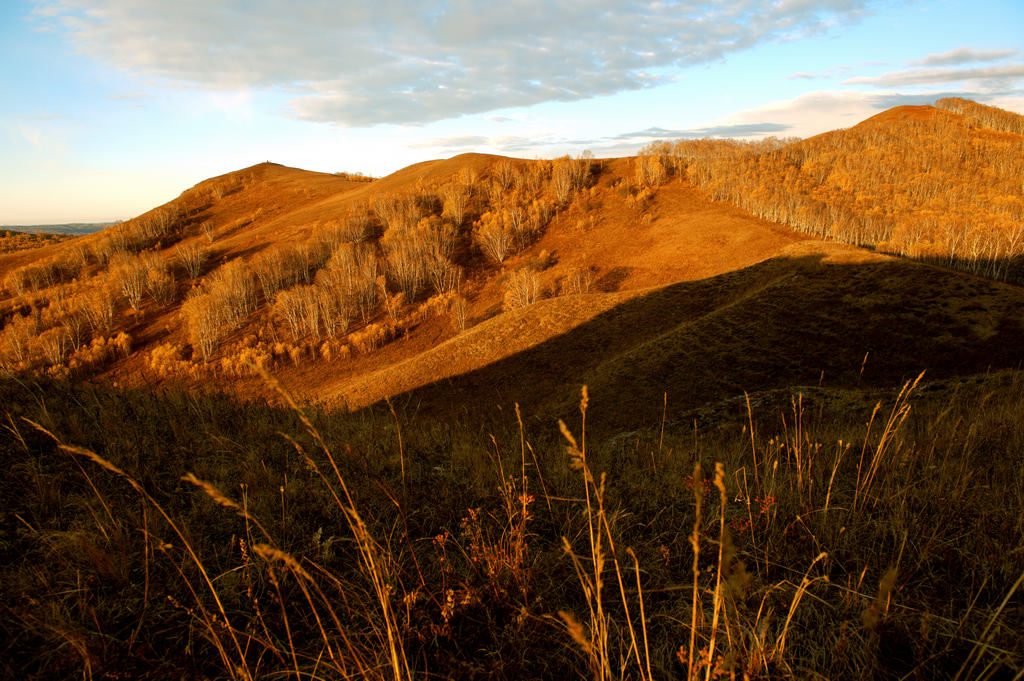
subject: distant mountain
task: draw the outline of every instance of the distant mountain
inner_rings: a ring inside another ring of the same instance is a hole
[[[104,222],[102,223],[72,223],[40,225],[0,225],[0,230],[13,231],[27,233],[50,233],[80,235],[96,232],[111,226],[116,223],[112,222]]]

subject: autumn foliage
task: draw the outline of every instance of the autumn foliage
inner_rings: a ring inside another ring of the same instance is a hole
[[[1024,117],[962,100],[943,100],[945,107],[965,111],[964,116],[926,107],[922,115],[898,117],[898,109],[852,127],[801,141],[769,139],[758,142],[702,140],[655,144],[648,148],[646,157],[676,170],[718,200],[729,201],[759,217],[779,222],[810,234],[924,260],[1001,280],[1021,281],[1023,274],[1021,259],[1024,254],[1024,157],[1021,153],[1022,137],[988,128],[990,122],[1002,129],[1013,129]],[[650,176],[638,166],[638,175]]]
[[[233,367],[256,362],[255,345],[239,346],[240,338],[256,337],[270,348],[259,362],[329,357],[334,361],[371,352],[412,329],[423,301],[444,300],[450,333],[467,329],[478,292],[497,282],[488,315],[533,304],[545,290],[573,296],[594,289],[598,268],[574,263],[545,287],[542,269],[518,261],[560,215],[583,232],[603,219],[596,208],[617,190],[629,219],[648,226],[657,210],[660,189],[673,181],[685,181],[752,214],[809,234],[1008,281],[1024,280],[1024,157],[1021,152],[1024,117],[963,99],[943,99],[933,107],[896,108],[850,128],[803,140],[772,138],[756,142],[708,139],[653,143],[602,183],[603,166],[588,155],[536,161],[499,158],[396,184],[339,174],[332,179],[359,187],[359,198],[315,214],[286,238],[254,238],[245,248],[228,246],[230,236],[269,228],[280,206],[259,199],[266,180],[256,169],[202,182],[173,201],[96,234],[53,245],[45,257],[21,259],[0,273],[6,298],[0,301],[0,364],[8,370],[60,372],[100,367],[118,355],[96,351],[94,345],[168,318],[163,327],[177,329],[153,361],[160,367],[193,363],[201,374],[226,361]],[[282,201],[316,201],[308,188],[290,185],[277,188]]]

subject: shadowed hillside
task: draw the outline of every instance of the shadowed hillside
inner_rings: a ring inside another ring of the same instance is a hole
[[[631,424],[655,425],[661,417],[664,393],[674,414],[740,394],[796,386],[856,387],[897,385],[925,370],[933,380],[1019,366],[1024,362],[1024,291],[1016,287],[888,258],[860,264],[832,262],[823,253],[775,258],[722,276],[636,293],[624,301],[600,294],[588,307],[602,312],[549,340],[455,378],[475,348],[490,342],[511,350],[520,334],[536,333],[536,320],[554,319],[569,302],[562,299],[539,302],[534,315],[506,315],[483,324],[412,361],[437,367],[439,382],[400,399],[429,409],[464,411],[468,405],[528,405],[531,413],[569,417],[580,385],[588,384],[594,396],[590,406],[599,427],[626,428]],[[407,368],[399,363],[371,375],[342,394],[349,403],[366,404],[382,398],[386,386],[403,386]]]

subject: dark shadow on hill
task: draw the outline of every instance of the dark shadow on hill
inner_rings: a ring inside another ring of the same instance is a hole
[[[1017,285],[1024,285],[1024,256],[1019,255],[1008,258],[993,258],[980,256],[976,258],[971,258],[952,256],[923,256],[910,258],[917,261],[974,275]]]
[[[1024,290],[982,278],[901,260],[858,265],[827,264],[820,257],[772,259],[742,270],[701,281],[675,284],[629,301],[556,338],[482,368],[405,393],[394,400],[420,413],[438,418],[479,414],[519,403],[527,415],[547,420],[557,417],[578,419],[579,386],[588,384],[590,397],[589,425],[602,430],[658,424],[667,392],[669,416],[743,393],[805,385],[836,387],[887,387],[900,384],[926,370],[932,379],[1019,367],[1024,359]]]

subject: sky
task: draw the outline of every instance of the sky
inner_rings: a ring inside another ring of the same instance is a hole
[[[0,226],[124,220],[165,202],[204,179],[268,160],[309,170],[361,172],[379,177],[416,162],[473,151],[539,159],[588,151],[599,157],[631,154],[654,140],[693,137],[804,137],[851,125],[891,106],[930,103],[943,96],[963,96],[1024,114],[1024,3],[1020,0],[774,0],[637,1],[587,0],[373,0],[0,0]]]

